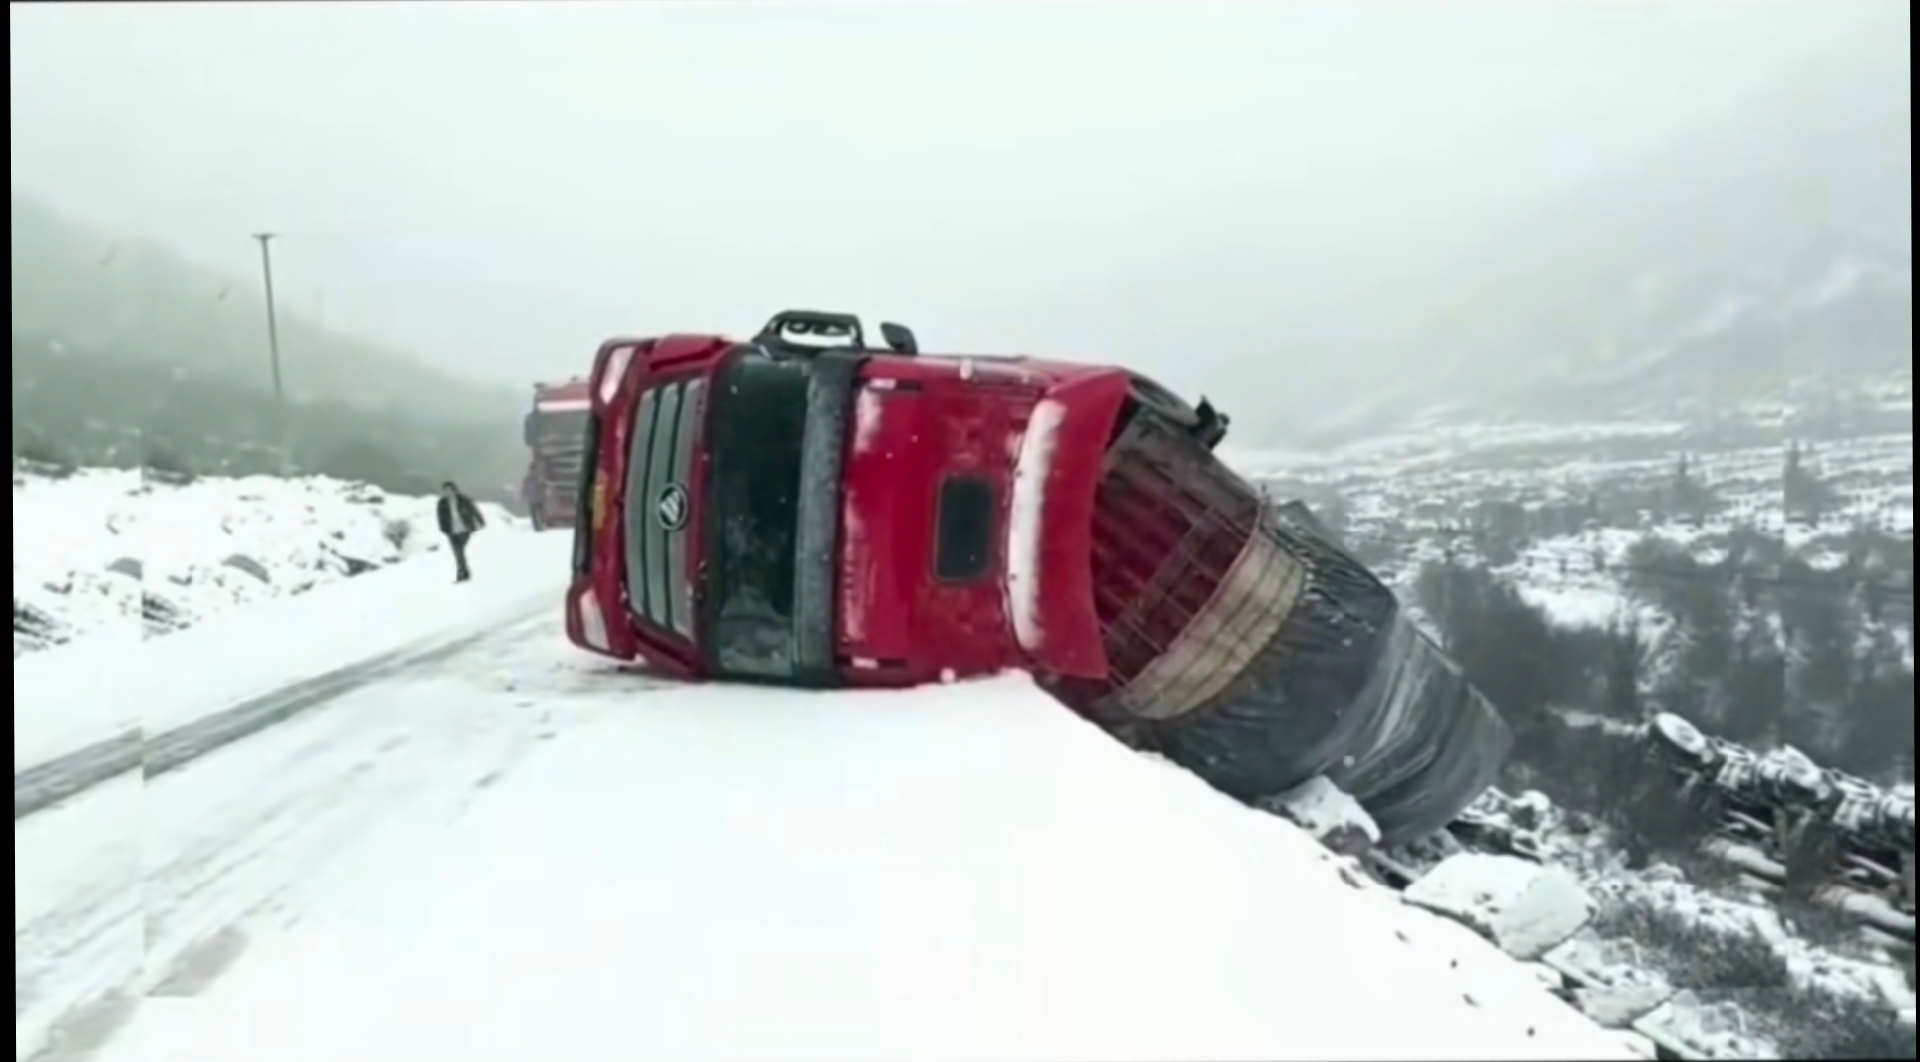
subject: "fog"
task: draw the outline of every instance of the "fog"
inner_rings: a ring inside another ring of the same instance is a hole
[[[1049,351],[1123,359],[1181,386],[1222,393],[1241,414],[1298,403],[1304,382],[1405,368],[1388,354],[1341,365],[1340,322],[1366,319],[1428,278],[1466,267],[1537,214],[1604,193],[1604,184],[1809,68],[1833,70],[1909,48],[1906,4],[1868,2],[1459,2],[1232,4],[734,4],[708,3],[10,5],[12,182],[114,232],[148,235],[241,277],[257,269],[249,232],[276,230],[282,301],[337,325],[405,344],[436,363],[515,383],[576,370],[609,333],[750,329],[781,307],[849,309],[912,323],[928,348]]]

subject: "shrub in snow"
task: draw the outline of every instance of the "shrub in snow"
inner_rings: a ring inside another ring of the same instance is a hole
[[[184,628],[191,623],[191,618],[184,613],[172,602],[156,594],[147,593],[142,595],[141,602],[142,617],[150,634],[163,634]]]
[[[1916,1054],[1915,1028],[1901,1011],[1883,999],[1875,999],[1849,993],[1819,993],[1794,990],[1778,1001],[1777,1005],[1757,1011],[1782,1028],[1774,1037],[1784,1056],[1795,1059],[1870,1060],[1914,1059]]]
[[[143,478],[153,482],[169,485],[185,485],[193,482],[196,473],[183,456],[169,447],[156,445],[150,447],[142,469]]]
[[[1573,937],[1593,919],[1596,907],[1593,897],[1565,870],[1510,856],[1467,853],[1451,857],[1412,884],[1403,895],[1407,902],[1453,919],[1475,929],[1509,954],[1525,961],[1535,961]]]
[[[67,636],[62,624],[46,611],[16,599],[14,605],[14,657],[65,641]]]
[[[16,487],[22,484],[23,478],[22,473],[47,479],[63,479],[71,477],[78,470],[71,462],[57,457],[51,459],[31,457],[21,453],[16,455],[15,462],[16,473],[15,478]]]
[[[138,580],[143,578],[144,565],[138,558],[121,557],[111,562],[106,567],[109,572]]]
[[[1594,925],[1602,935],[1630,939],[1642,945],[1654,965],[1680,988],[1697,990],[1786,988],[1792,981],[1787,957],[1761,925],[1757,911],[1740,918],[1707,917],[1701,912],[1661,901],[1658,897],[1637,891],[1615,893],[1601,908]]]
[[[411,536],[413,525],[411,521],[405,519],[393,518],[385,521],[383,525],[383,535],[396,551],[404,551],[407,542]]]

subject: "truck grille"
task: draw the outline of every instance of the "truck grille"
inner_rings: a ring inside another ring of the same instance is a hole
[[[635,412],[624,490],[624,546],[629,602],[635,615],[658,629],[688,639],[695,633],[691,586],[688,572],[691,478],[705,381],[696,379],[662,385],[642,395]]]

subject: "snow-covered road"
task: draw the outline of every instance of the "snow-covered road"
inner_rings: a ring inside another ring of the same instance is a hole
[[[500,630],[453,659],[421,664],[399,678],[346,694],[301,716],[151,780],[132,773],[87,791],[61,806],[16,821],[16,1024],[18,1057],[27,1057],[53,1039],[60,1058],[112,1027],[133,995],[195,982],[242,941],[286,923],[336,872],[398,830],[410,838],[432,833],[460,814],[472,794],[498,776],[550,730],[540,709],[513,698],[479,697],[469,704],[445,695],[447,676],[487,659],[508,659],[525,644],[551,645],[552,619]]]
[[[370,685],[145,784],[123,779],[16,822],[16,1057],[114,1062],[482,1062],[740,1059],[1625,1058],[1632,1050],[1548,994],[1535,976],[1460,926],[1409,908],[1282,820],[1243,808],[1181,771],[1123,749],[1017,678],[900,693],[853,695],[662,685],[594,663],[568,647],[549,613]]]

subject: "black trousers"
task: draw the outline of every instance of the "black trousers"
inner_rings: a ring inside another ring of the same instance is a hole
[[[461,580],[469,579],[471,575],[466,553],[466,548],[470,538],[470,533],[457,533],[448,534],[448,540],[456,565],[456,579]]]

